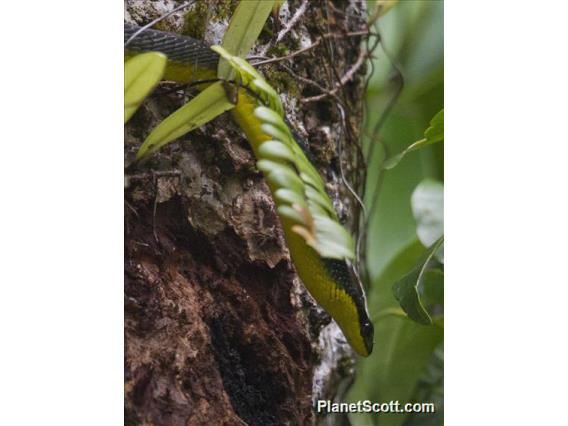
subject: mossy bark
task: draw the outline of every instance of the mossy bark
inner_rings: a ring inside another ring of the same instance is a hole
[[[162,149],[145,166],[127,170],[125,196],[125,412],[126,424],[179,425],[283,425],[346,424],[346,417],[316,415],[312,407],[315,398],[340,400],[354,375],[354,356],[335,325],[306,292],[293,270],[270,194],[243,134],[226,114]],[[319,93],[313,85],[295,77],[277,63],[259,68],[282,95],[290,125],[308,144],[315,163],[328,183],[328,189],[342,218],[353,217],[353,207],[340,180],[337,140],[343,135],[345,166],[348,171],[360,122],[363,91],[363,68],[338,92],[348,107],[350,132],[340,132],[340,118],[332,97],[304,105],[300,100]],[[270,17],[253,53],[279,57],[307,46],[323,34],[333,32],[332,63],[341,75],[358,61],[362,38],[345,34],[364,30],[365,6],[361,0],[336,2],[309,2],[302,15],[278,43],[274,43],[302,6],[301,1],[286,1],[278,14]],[[236,1],[223,0],[202,2],[163,21],[159,27],[163,30],[190,33],[212,43],[219,43]],[[128,167],[141,143],[155,125],[189,99],[193,92],[166,93],[161,86],[132,118],[125,130],[125,162]],[[296,74],[324,86],[333,84],[329,45],[324,44],[283,63]],[[142,25],[172,9],[178,2],[133,0],[125,2],[126,20]]]

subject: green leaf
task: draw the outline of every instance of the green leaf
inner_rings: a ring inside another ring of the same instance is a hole
[[[320,192],[316,189],[309,186],[306,186],[305,191],[306,197],[311,201],[316,203],[326,210],[331,217],[336,218],[337,216],[330,199],[326,197]]]
[[[388,170],[393,168],[401,161],[404,156],[410,152],[420,149],[424,147],[444,140],[444,111],[442,108],[432,119],[429,126],[424,133],[424,138],[412,144],[402,152],[390,158],[385,160],[382,166],[383,169]]]
[[[326,209],[324,209],[321,205],[314,201],[308,199],[308,207],[310,212],[312,216],[317,217],[323,217],[332,218]]]
[[[337,221],[326,216],[318,216],[314,215],[314,221],[316,233],[316,245],[315,249],[319,252],[321,256],[326,258],[347,259],[355,259],[354,248],[354,243],[350,234]]]
[[[166,67],[167,58],[164,54],[157,52],[149,52],[143,54],[137,55],[130,59],[125,63],[124,76],[124,101],[125,105],[124,110],[124,122],[126,123],[136,111],[140,105],[162,78]]]
[[[275,191],[274,196],[279,203],[283,205],[290,205],[288,206],[296,205],[307,209],[308,207],[307,203],[302,194],[298,194],[298,193],[288,189],[282,188]]]
[[[283,162],[288,161],[293,163],[295,158],[293,153],[288,146],[278,141],[267,141],[262,143],[258,149],[258,153],[260,158],[267,159],[279,162]]]
[[[348,398],[352,401],[368,399],[379,402],[399,401],[401,406],[412,401],[413,392],[426,367],[434,349],[443,339],[443,330],[435,326],[422,326],[404,317],[396,315],[384,316],[381,322],[375,325],[375,339],[384,348],[377,348],[368,360],[362,361],[366,364],[360,371],[357,380],[363,380],[363,375],[368,376],[364,383],[366,392],[361,396]],[[406,416],[400,413],[374,413],[366,415],[350,415],[352,426],[367,426],[373,424],[384,426],[398,426],[402,424]],[[369,421],[371,416],[375,421]]]
[[[429,179],[425,179],[415,189],[411,197],[411,206],[413,214],[417,224],[416,232],[418,237],[424,246],[429,247],[443,235],[444,231],[444,211],[443,188],[443,183]],[[435,257],[443,263],[443,251],[439,250]]]
[[[443,341],[435,348],[424,373],[420,378],[417,386],[412,397],[413,401],[417,402],[434,403],[436,408],[435,413],[410,413],[403,426],[442,426],[444,422],[444,365]]]
[[[301,177],[303,181],[322,193],[325,191],[323,184],[318,178],[312,174],[301,171],[300,173],[300,177]]]
[[[361,359],[357,367],[357,378],[347,397],[347,402],[355,402],[359,400],[370,400],[380,402],[388,402],[396,399],[402,404],[412,401],[417,385],[425,372],[434,350],[443,339],[443,330],[435,325],[425,326],[413,322],[401,310],[391,291],[391,285],[413,266],[424,251],[424,247],[415,239],[394,256],[374,282],[369,297],[369,306],[375,328],[375,339],[377,343],[370,357]],[[401,426],[409,416],[399,413],[351,413],[349,417],[353,426],[379,425],[384,426]]]
[[[308,161],[282,117],[283,112],[279,96],[269,84],[243,59],[234,56],[221,47],[213,45],[212,49],[220,54],[236,72],[239,80],[249,84],[249,88],[265,102],[271,107],[260,106],[255,109],[254,114],[261,122],[261,129],[266,135],[271,136],[274,140],[262,143],[258,150],[259,161],[256,166],[263,172],[273,191],[284,189],[289,190],[302,197],[305,206],[307,200],[307,209],[297,203],[293,205],[284,204],[278,207],[278,213],[283,217],[306,226],[291,228],[324,258],[355,259],[353,237],[337,222],[337,216],[326,192],[323,179],[313,165]],[[281,197],[276,199],[281,203],[287,201]]]
[[[209,48],[219,54],[221,59],[226,61],[232,69],[236,72],[241,84],[248,86],[256,79],[262,79],[262,77],[258,71],[244,59],[230,53],[222,47],[218,45],[213,45]],[[226,81],[232,78],[233,73],[230,73],[230,78],[224,78]]]
[[[283,188],[291,190],[299,194],[304,194],[304,184],[294,171],[288,166],[268,160],[261,160],[257,162],[257,168],[264,173],[268,182],[275,186],[277,188]]]
[[[429,248],[417,264],[412,270],[393,285],[393,291],[395,298],[399,301],[400,305],[410,318],[419,323],[424,325],[428,325],[432,324],[432,319],[422,303],[418,289],[420,283],[421,283],[426,270],[435,253],[443,243],[443,237]]]
[[[267,122],[261,125],[261,129],[264,133],[281,142],[290,144],[290,139],[289,130],[284,131],[281,128]]]
[[[282,205],[276,208],[279,215],[284,217],[304,226],[310,225],[306,223],[306,218],[296,209],[287,205]]]
[[[407,152],[409,152],[408,149],[392,157],[385,160],[382,166],[383,169],[388,170],[389,170],[395,167],[402,159]]]
[[[248,53],[260,34],[269,15],[274,5],[274,0],[246,0],[240,2],[232,16],[227,30],[224,35],[222,43],[222,47],[230,54],[241,57],[245,57]],[[221,58],[218,67],[218,78],[231,79],[232,70],[226,59]]]
[[[367,248],[368,252],[368,268],[373,280],[380,276],[384,267],[392,260],[395,255],[409,243],[416,238],[416,223],[412,213],[409,201],[412,193],[416,187],[424,178],[425,169],[422,155],[411,155],[392,170],[384,174],[384,181],[378,195],[377,207],[374,214],[369,217],[369,224]],[[403,113],[395,110],[385,124],[384,131],[385,144],[390,152],[397,152],[404,148],[403,140],[412,140],[421,134],[426,125],[409,119]],[[368,209],[370,206],[378,176],[376,172],[380,169],[384,155],[380,144],[373,157],[369,160],[366,199]]]
[[[426,141],[420,146],[424,146],[443,141],[444,139],[444,111],[443,109],[435,115],[431,121],[430,126],[424,133]],[[413,145],[416,145],[420,141],[419,141]]]
[[[251,89],[261,94],[262,94],[263,100],[268,103],[271,109],[277,112],[280,116],[284,117],[284,109],[280,97],[276,91],[263,79],[254,79],[251,84]]]
[[[236,74],[236,82],[242,86],[246,86],[255,93],[262,102],[270,106],[271,112],[281,118],[278,120],[272,120],[287,129],[282,119],[284,112],[283,106],[280,98],[276,91],[266,82],[259,72],[254,69],[245,59],[232,55],[220,46],[211,46],[211,49],[219,54],[222,59],[226,61]]]
[[[376,0],[375,8],[369,19],[369,24],[370,26],[379,18],[384,15],[394,7],[399,0]]]
[[[213,84],[199,94],[189,102],[166,118],[154,129],[146,139],[139,150],[137,156],[138,160],[156,151],[168,143],[205,124],[224,112],[233,108],[234,106],[227,98],[222,82],[218,82]]]
[[[424,302],[424,304],[428,306],[437,305],[443,306],[444,300],[444,272],[440,269],[427,269],[423,276],[420,291],[421,289],[421,296]]]
[[[264,122],[270,123],[275,126],[283,132],[288,133],[289,130],[281,116],[271,109],[267,107],[263,106],[259,106],[255,108],[254,113],[255,117]]]

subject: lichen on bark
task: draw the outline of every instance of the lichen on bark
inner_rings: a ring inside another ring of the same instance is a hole
[[[127,424],[184,425],[278,425],[343,424],[346,418],[319,418],[312,409],[314,398],[340,399],[354,376],[353,354],[337,327],[304,289],[291,263],[269,189],[255,166],[254,157],[240,130],[225,114],[159,151],[145,166],[127,169],[125,196],[125,413]],[[331,97],[305,105],[300,100],[319,93],[301,78],[327,85],[330,80],[328,50],[323,44],[284,63],[295,75],[276,63],[259,68],[282,95],[287,117],[297,133],[308,142],[311,154],[342,217],[349,217],[354,205],[348,200],[340,178],[337,148],[339,115]],[[338,34],[364,30],[364,1],[310,2],[303,13],[278,44],[274,42],[302,6],[300,1],[285,2],[278,15],[271,16],[251,55],[280,55],[302,48],[330,30]],[[201,36],[209,43],[219,43],[237,1],[203,1],[164,20],[159,29]],[[144,104],[125,128],[125,164],[129,167],[141,142],[158,122],[184,103],[194,92],[161,93],[160,87]],[[348,104],[351,131],[343,137],[348,170],[360,120],[363,68],[341,90],[342,99]],[[129,0],[125,2],[125,20],[142,25],[182,4],[175,1]],[[361,37],[334,37],[334,65],[341,73],[349,69],[359,57]]]

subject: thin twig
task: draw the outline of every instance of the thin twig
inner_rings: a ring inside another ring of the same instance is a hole
[[[322,39],[333,38],[341,38],[370,35],[369,31],[359,31],[355,32],[349,32],[341,34],[332,33],[323,35],[318,37],[312,44],[308,46],[293,52],[287,55],[280,57],[267,58],[266,56],[248,56],[247,59],[248,61],[260,59],[259,62],[252,63],[253,66],[259,66],[290,59],[296,56],[304,53],[320,45],[322,40]]]
[[[399,66],[386,51],[383,43],[381,42],[382,47],[386,57],[388,58],[392,66],[395,71],[396,78],[398,83],[396,90],[393,96],[389,101],[374,128],[372,134],[374,138],[379,132],[382,127],[386,121],[386,119],[392,110],[398,99],[403,89],[404,85],[404,78]],[[367,158],[370,158],[373,154],[374,144],[370,143],[367,154]]]
[[[159,22],[177,12],[181,10],[194,4],[196,0],[192,0],[175,8],[171,11],[155,19],[149,23],[139,28],[124,44],[124,48],[127,48],[130,43],[143,32],[150,28]]]
[[[353,141],[357,149],[357,156],[355,160],[355,170],[357,170],[358,160],[362,159],[364,165],[364,159],[360,145],[353,137],[353,133],[351,127],[347,125],[346,111],[342,103],[349,104],[344,88],[344,84],[351,80],[357,71],[362,65],[364,60],[367,56],[367,52],[362,50],[355,64],[341,77],[335,65],[334,56],[334,45],[330,42],[323,44],[328,54],[326,58],[328,65],[327,69],[330,70],[336,82],[334,89],[327,90],[322,97],[332,96],[337,97],[336,94],[339,90],[345,102],[339,102],[336,104],[341,116],[340,133],[336,143],[339,168],[342,182],[351,194],[359,206],[360,210],[358,210],[353,228],[358,230],[360,226],[360,211],[365,218],[366,210],[363,200],[359,196],[357,192],[348,181],[343,168],[343,138]],[[333,5],[328,1],[325,9],[327,16],[327,26],[328,34],[331,33],[329,22],[331,21],[330,13],[328,7]],[[360,256],[360,240],[358,236],[356,243],[356,259],[358,260]],[[356,185],[359,186],[359,179],[360,175],[355,172]],[[364,33],[368,35],[368,27],[367,27]],[[320,34],[322,38],[325,36]]]
[[[367,219],[371,215],[368,213],[366,217],[360,214],[357,219],[357,239],[356,243],[357,263],[360,269],[363,280],[367,288],[370,287],[370,281],[369,270],[367,264],[367,249],[366,244],[368,232]],[[370,70],[368,71],[364,86],[363,93],[367,94],[370,81],[374,74],[375,66],[373,59],[373,55],[379,44],[381,39],[378,34],[371,32],[368,23],[364,21],[369,35],[365,41],[366,50],[369,58]],[[367,165],[370,160],[364,156],[361,145],[357,153],[362,157],[363,170],[359,187],[360,192],[364,200],[367,187]],[[363,115],[367,121],[369,118],[369,106],[368,102],[363,102]],[[375,38],[371,45],[371,37]]]
[[[317,47],[320,43],[322,38],[318,38],[315,42],[308,46],[292,53],[281,57],[272,58],[251,64],[254,66],[266,65],[267,64],[281,61],[290,59],[311,49]]]
[[[127,207],[134,213],[137,218],[139,218],[140,217],[136,209],[125,199],[124,202]]]
[[[367,23],[367,30],[371,36],[376,37],[372,45],[370,43],[370,36],[366,40],[366,48],[369,59],[369,63],[370,69],[367,73],[364,86],[363,93],[367,94],[369,85],[372,77],[375,71],[375,64],[373,60],[374,56],[374,53],[378,46],[381,40],[381,38],[375,33],[370,32]],[[363,102],[363,116],[366,123],[369,117],[369,102]],[[366,166],[361,189],[361,192],[364,198],[366,191]],[[364,159],[370,160],[363,155]]]
[[[378,41],[387,59],[388,59],[396,73],[397,81],[399,83],[395,92],[385,107],[379,119],[375,125],[372,132],[369,136],[369,146],[366,155],[367,161],[371,163],[375,144],[381,145],[383,149],[384,158],[390,158],[388,148],[381,140],[379,133],[387,118],[394,107],[404,87],[404,80],[402,72],[399,65],[395,61],[390,53],[385,47],[382,37],[376,23],[375,22],[374,28],[378,38]],[[366,230],[362,239],[362,244],[366,246],[370,220],[374,215],[378,208],[380,195],[384,180],[385,170],[381,167],[378,172],[376,184],[370,202],[368,215],[364,223],[363,229]],[[369,274],[366,270],[366,279],[369,280]]]
[[[319,90],[327,94],[329,91],[313,80],[307,78],[300,75],[295,72],[288,66],[282,63],[277,63],[278,66],[284,69],[291,75],[298,80]],[[329,96],[333,97],[338,103],[343,104],[343,101],[334,93],[329,93]],[[302,99],[299,101],[302,102]]]
[[[302,3],[288,23],[278,34],[276,39],[276,43],[280,42],[287,33],[293,28],[303,15],[307,9],[308,4],[308,0],[303,0]]]
[[[353,65],[341,78],[338,84],[336,84],[335,88],[329,90],[325,90],[322,94],[302,99],[302,103],[307,103],[319,101],[331,95],[335,95],[342,87],[351,80],[361,67],[364,63],[368,56],[366,51],[362,50],[357,60]]]
[[[364,215],[366,215],[366,208],[363,202],[357,193],[352,187],[347,180],[345,176],[341,162],[342,152],[342,142],[344,134],[343,129],[347,127],[345,123],[346,123],[346,118],[345,111],[342,105],[338,103],[337,106],[340,112],[342,120],[342,126],[340,126],[342,129],[338,139],[338,153],[340,169],[340,173],[344,184],[348,189],[357,201],[361,207]]]

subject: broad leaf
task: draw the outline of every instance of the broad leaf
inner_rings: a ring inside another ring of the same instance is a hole
[[[440,269],[427,269],[424,274],[422,280],[422,285],[420,286],[421,296],[425,305],[428,306],[436,305],[443,306],[444,300],[444,272]]]
[[[424,133],[425,137],[425,141],[421,140],[414,144],[415,145],[421,142],[423,144],[419,146],[424,146],[443,141],[444,139],[444,111],[442,108],[432,119],[430,123],[430,127]]]
[[[282,188],[275,191],[274,196],[275,198],[280,204],[292,206],[293,205],[299,206],[303,208],[309,208],[303,194],[300,194],[289,189]]]
[[[429,314],[425,308],[420,296],[418,288],[429,265],[435,253],[443,243],[443,237],[431,246],[412,270],[393,285],[393,291],[395,298],[399,301],[400,305],[410,318],[419,323],[424,325],[428,325],[432,324],[432,320]]]
[[[328,215],[333,218],[338,217],[330,200],[330,199],[314,188],[307,186],[305,189],[305,193],[308,199],[316,203],[327,211]]]
[[[322,257],[328,258],[345,259],[355,259],[354,248],[354,243],[352,237],[346,229],[335,220],[328,217],[320,216],[315,216],[314,221],[316,233],[316,245],[314,248],[320,253]]]
[[[410,269],[424,252],[424,248],[416,238],[395,255],[372,286],[372,291],[369,295],[369,306],[375,328],[375,348],[370,357],[359,360],[357,378],[348,396],[347,401],[370,400],[380,402],[387,402],[397,399],[401,404],[412,402],[416,387],[425,372],[433,351],[443,339],[443,330],[435,325],[424,326],[410,320],[401,310],[391,291],[392,282],[396,281]],[[353,426],[379,425],[384,426],[401,426],[409,416],[401,413],[378,413],[351,413],[349,417]]]
[[[247,84],[259,99],[259,103],[269,104],[270,108],[260,105],[255,108],[254,115],[262,123],[260,127],[263,133],[273,139],[261,143],[257,151],[259,158],[257,166],[264,174],[272,189],[276,194],[283,189],[288,191],[275,197],[279,204],[277,209],[280,216],[295,223],[291,229],[305,239],[306,243],[319,253],[323,258],[346,259],[355,259],[353,238],[338,221],[330,199],[325,190],[324,181],[314,166],[310,163],[294,138],[283,118],[283,110],[279,96],[260,74],[243,59],[235,56],[222,47],[214,46],[211,48],[218,53],[236,73],[237,81]],[[294,197],[301,197],[302,202],[289,204]]]
[[[245,57],[248,53],[260,34],[269,15],[272,10],[274,4],[274,0],[247,0],[240,2],[232,16],[227,30],[223,37],[222,46],[226,51],[233,55],[241,57]],[[218,78],[231,79],[232,70],[226,59],[221,58],[218,67]]]
[[[426,367],[425,373],[420,377],[417,388],[415,390],[412,400],[416,402],[434,403],[436,410],[434,413],[409,413],[408,420],[404,422],[404,426],[442,426],[444,422],[444,365],[443,341],[435,349]]]
[[[399,0],[376,0],[375,8],[369,18],[369,26],[375,23],[377,19],[384,15],[394,7]]]
[[[383,169],[388,170],[389,170],[395,167],[409,151],[407,148],[406,150],[396,155],[385,160],[382,166]]]
[[[402,406],[412,400],[414,390],[425,370],[431,357],[433,351],[443,339],[443,329],[436,326],[424,326],[416,323],[407,318],[396,315],[391,315],[383,318],[380,323],[375,325],[375,339],[377,343],[375,351],[368,360],[368,367],[361,368],[357,381],[363,380],[363,375],[367,375],[366,392],[360,394],[354,393],[355,397],[351,396],[349,401],[364,400],[371,400],[380,402],[399,401]],[[399,426],[403,424],[406,416],[402,413],[380,413],[350,415],[352,426],[359,426],[377,425],[385,426]],[[372,423],[369,418],[375,418]]]
[[[282,205],[276,208],[279,215],[284,217],[292,221],[296,222],[297,225],[301,225],[299,228],[311,234],[306,227],[309,226],[304,215],[296,208],[292,207],[288,205]],[[306,236],[303,233],[302,236]]]
[[[258,149],[259,155],[262,158],[264,158],[278,162],[286,161],[293,162],[295,158],[294,154],[289,147],[282,143],[278,141],[267,141],[262,143]]]
[[[227,98],[222,82],[218,82],[213,84],[199,94],[189,102],[166,118],[151,132],[142,145],[137,155],[138,160],[156,151],[168,143],[178,138],[210,121],[222,113],[235,107]]]
[[[138,55],[126,61],[124,72],[124,122],[126,123],[136,111],[140,105],[162,78],[166,67],[167,57],[161,53],[157,52],[150,52]]]
[[[429,247],[443,235],[444,231],[444,214],[443,183],[429,179],[425,179],[415,189],[411,197],[411,206],[413,214],[417,224],[416,230],[418,237],[424,246]],[[443,250],[439,250],[436,254],[436,258],[443,263]]]
[[[291,190],[301,195],[304,194],[304,185],[302,181],[290,167],[273,161],[263,159],[258,161],[257,164],[258,169],[264,172],[268,182],[276,188],[283,188]]]
[[[401,161],[404,156],[410,152],[420,149],[424,147],[444,140],[444,111],[442,108],[432,119],[429,126],[424,133],[424,138],[412,144],[402,152],[384,161],[382,168],[387,170],[393,168]]]

